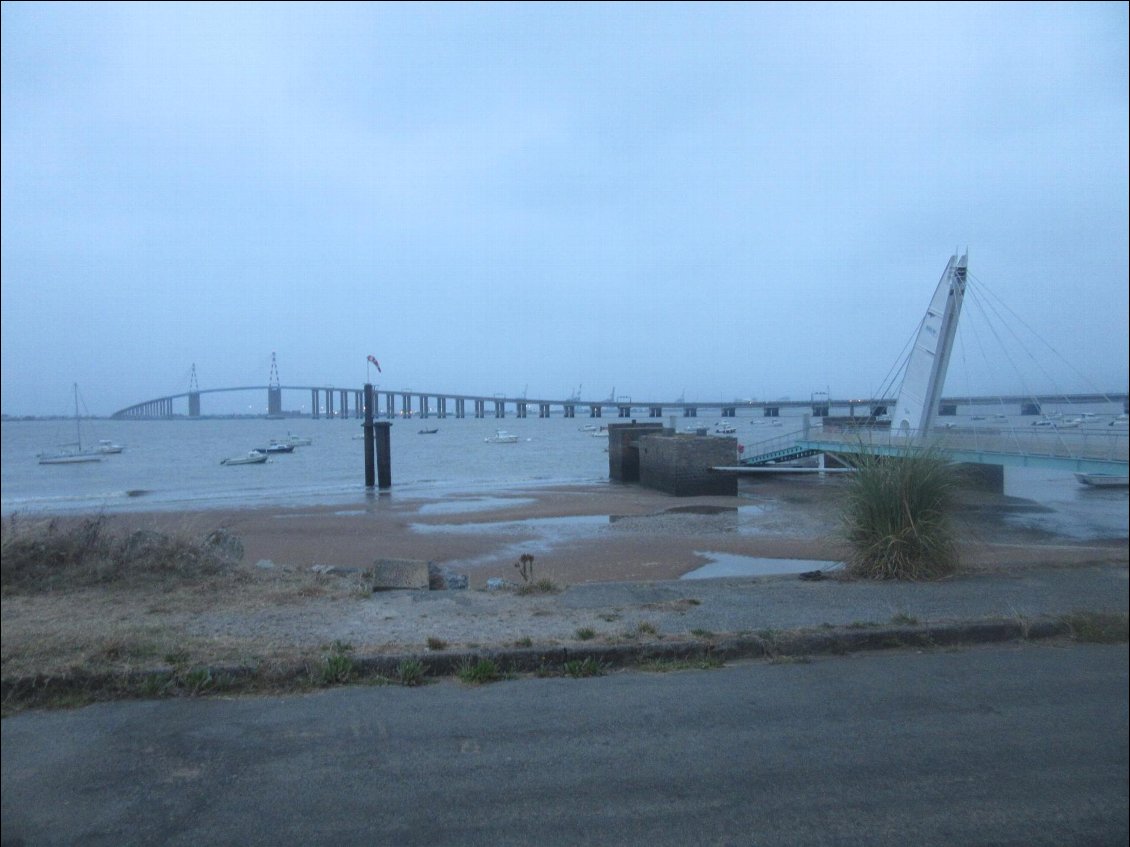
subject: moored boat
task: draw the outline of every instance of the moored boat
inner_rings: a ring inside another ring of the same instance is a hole
[[[267,453],[259,450],[250,450],[246,455],[226,458],[220,461],[220,465],[237,465],[260,464],[267,462],[268,458]]]
[[[484,438],[484,443],[506,444],[519,442],[519,436],[508,432],[504,430],[497,430],[495,435],[490,437]]]
[[[96,450],[102,454],[119,454],[123,452],[124,448],[123,446],[109,440],[102,439],[98,443]]]
[[[1125,475],[1098,473],[1075,473],[1077,480],[1082,484],[1094,487],[1113,488],[1123,488],[1130,487],[1130,477]]]
[[[81,419],[79,413],[77,382],[73,387],[74,397],[75,442],[63,445],[55,452],[41,453],[37,455],[38,463],[44,465],[53,465],[101,462],[102,451],[95,449],[84,449],[82,444],[81,431]]]
[[[37,455],[38,463],[42,465],[71,464],[97,462],[101,462],[101,455],[88,451],[82,452],[64,449],[53,453],[45,453]]]

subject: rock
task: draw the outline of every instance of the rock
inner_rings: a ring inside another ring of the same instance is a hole
[[[321,575],[332,575],[343,576],[362,573],[361,568],[317,563],[311,566],[311,571]]]
[[[275,565],[272,560],[268,559],[261,559],[257,561],[256,566],[257,568],[268,569],[273,569]]]
[[[449,572],[446,577],[448,590],[466,590],[469,586],[469,577],[465,574],[460,574]]]
[[[438,566],[432,563],[428,563],[429,585],[430,590],[464,590],[468,588],[468,576],[456,573],[447,568]]]
[[[512,590],[515,586],[515,584],[502,578],[494,577],[487,579],[486,588],[489,591],[493,591]]]
[[[204,544],[229,559],[237,562],[242,560],[244,555],[244,548],[240,539],[223,529],[217,529],[208,534],[205,539]]]
[[[429,589],[429,562],[418,560],[396,559],[379,559],[374,562],[372,570],[373,578],[372,586],[374,591],[401,589]]]

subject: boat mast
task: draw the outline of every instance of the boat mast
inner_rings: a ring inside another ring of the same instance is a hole
[[[78,452],[81,452],[82,448],[81,441],[81,436],[77,387],[77,383],[73,383],[73,387],[75,414],[76,442]]]
[[[955,255],[951,256],[922,322],[908,362],[896,404],[894,428],[896,434],[903,438],[924,437],[928,435],[936,417],[965,291],[968,255]]]

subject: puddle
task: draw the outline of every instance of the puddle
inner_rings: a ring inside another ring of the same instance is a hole
[[[824,560],[812,560],[754,557],[731,554],[695,551],[695,555],[710,559],[709,563],[682,576],[682,580],[728,577],[763,576],[800,573],[817,570],[831,571],[842,568],[842,563]]]
[[[703,505],[688,505],[669,508],[661,512],[641,515],[612,515],[608,517],[609,523],[619,524],[620,531],[650,533],[672,532],[681,535],[731,533],[749,536],[762,535],[765,531],[760,519],[773,512],[772,506],[752,505],[734,507]]]
[[[452,500],[426,504],[420,507],[417,514],[426,515],[444,515],[468,513],[482,511],[496,510],[510,507],[525,505],[536,502],[535,498],[517,498],[483,497],[470,499]]]
[[[665,514],[689,514],[708,515],[731,514],[735,515],[739,512],[737,507],[731,507],[704,505],[690,505],[686,506],[673,507],[665,510]]]
[[[592,537],[609,523],[608,515],[578,516],[509,521],[435,525],[415,523],[410,525],[412,531],[423,534],[486,534],[517,538],[477,557],[455,560],[445,563],[454,568],[472,568],[480,565],[515,560],[523,554],[542,555],[550,552],[557,546],[579,539]]]
[[[609,524],[609,517],[602,515],[594,516],[574,516],[490,522],[479,522],[452,524],[430,524],[414,523],[410,525],[412,531],[423,534],[490,534],[509,535],[538,533],[549,536],[560,537],[570,537],[590,533],[595,529]]]

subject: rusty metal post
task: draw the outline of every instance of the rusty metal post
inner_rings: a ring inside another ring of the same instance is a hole
[[[390,438],[391,422],[383,421],[374,424],[376,449],[378,488],[387,489],[391,487],[391,457]]]
[[[374,487],[375,480],[374,469],[374,420],[373,407],[374,399],[373,386],[369,384],[364,384],[364,421],[363,425],[364,441],[365,483],[366,488],[370,489]]]

